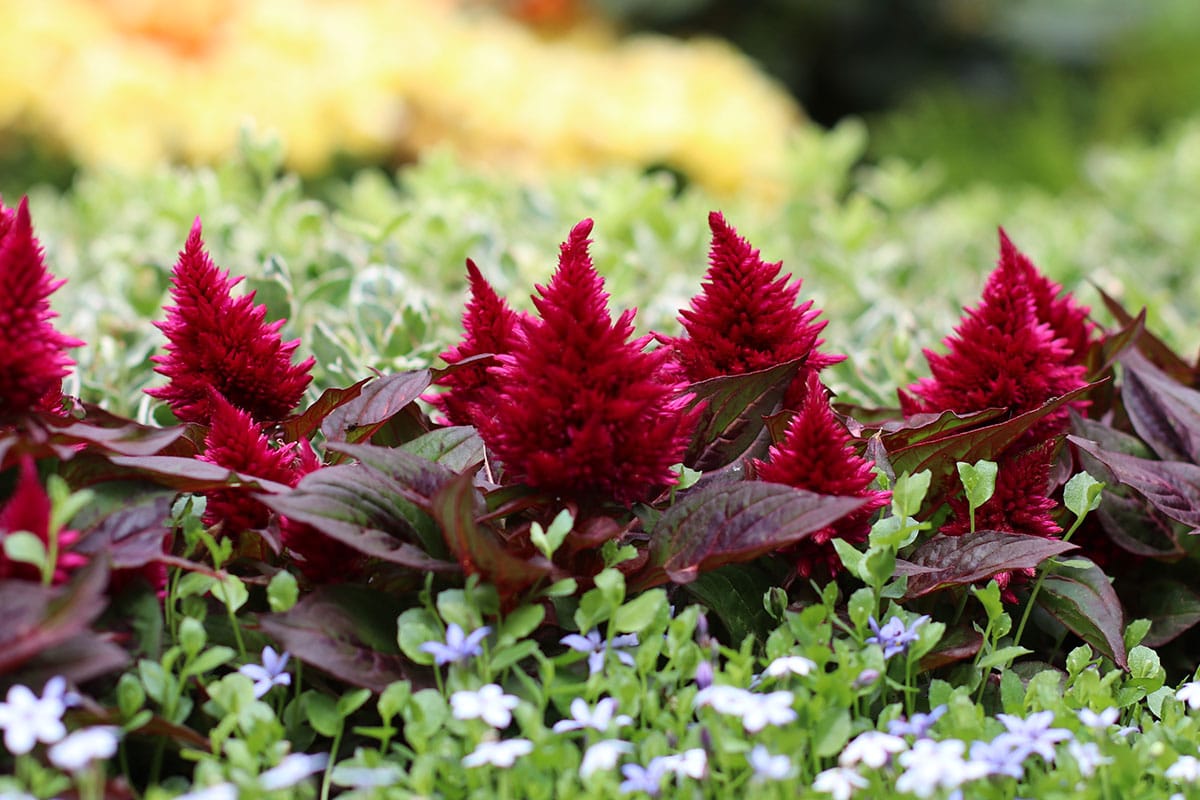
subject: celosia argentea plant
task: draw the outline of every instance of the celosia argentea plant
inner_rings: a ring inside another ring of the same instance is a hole
[[[868,779],[853,767],[921,749],[901,734],[842,751],[862,724],[784,689],[763,696],[713,679],[749,683],[754,653],[772,654],[767,680],[854,668],[827,686],[832,695],[916,724],[918,691],[940,692],[951,675],[968,694],[1007,708],[1023,685],[1009,664],[1024,654],[1081,673],[1081,658],[1119,670],[1148,668],[1138,641],[1183,642],[1200,614],[1165,597],[1196,596],[1182,532],[1200,525],[1196,371],[1111,301],[1118,328],[1105,332],[1001,233],[999,263],[941,351],[927,350],[930,375],[898,391],[898,409],[854,409],[837,403],[821,374],[848,357],[822,351],[825,321],[793,280],[713,212],[709,268],[674,332],[635,333],[635,310],[614,311],[590,254],[591,219],[572,228],[528,313],[515,310],[470,260],[463,340],[443,353],[444,366],[372,377],[311,396],[312,359],[212,260],[197,219],[178,256],[160,329],[167,341],[150,362],[166,382],[146,392],[175,424],[143,426],[61,393],[75,340],[51,324],[51,278],[24,202],[0,213],[0,320],[11,334],[0,349],[0,600],[0,672],[8,686],[41,686],[52,674],[101,697],[16,693],[0,709],[7,749],[24,771],[20,788],[53,795],[62,781],[24,757],[37,743],[56,744],[67,705],[96,756],[48,755],[87,792],[84,766],[104,757],[122,727],[124,757],[146,765],[145,784],[186,772],[180,757],[200,761],[199,782],[269,794],[322,771],[328,795],[337,758],[373,739],[376,756],[355,756],[354,770],[389,768],[371,760],[390,746],[413,770],[442,722],[478,741],[461,765],[505,767],[534,751],[533,739],[471,734],[472,725],[565,733],[632,724],[596,694],[607,669],[668,667],[669,683],[694,670],[696,719],[680,733],[693,747],[628,767],[621,790],[657,795],[665,782],[706,777],[716,715],[738,714],[746,732],[808,720],[806,779],[820,792],[847,798]],[[962,772],[922,778],[914,761],[895,788],[923,797],[983,777],[956,752]],[[550,664],[579,678],[592,708],[529,687]],[[694,652],[667,632],[670,603],[704,602],[712,618],[691,617]],[[615,765],[628,750],[615,739],[609,750],[587,750],[574,781]],[[795,776],[794,766],[765,751],[750,758],[755,782]],[[26,743],[13,720],[53,704],[53,718]],[[1038,752],[1048,764],[1061,737],[1045,723],[1040,743],[1007,768]],[[373,724],[346,724],[373,692],[381,695]],[[658,714],[633,682],[619,701]],[[322,736],[333,758],[291,754]],[[875,684],[884,679],[908,692],[895,708]],[[520,685],[541,693],[532,705],[504,692]],[[1148,620],[1125,630],[1127,608]],[[428,794],[418,769],[405,785]]]

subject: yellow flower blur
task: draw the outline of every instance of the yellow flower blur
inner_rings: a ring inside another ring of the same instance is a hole
[[[285,141],[290,165],[303,172],[321,171],[338,152],[374,159],[410,158],[433,146],[450,146],[468,161],[531,169],[623,162],[671,165],[716,191],[777,185],[784,170],[784,153],[803,116],[787,93],[729,45],[715,40],[679,41],[659,36],[618,37],[597,20],[585,21],[552,38],[489,10],[433,0],[0,0],[0,132],[18,129],[61,145],[82,164],[142,168],[168,160],[208,162],[231,151],[244,124],[280,134]]]

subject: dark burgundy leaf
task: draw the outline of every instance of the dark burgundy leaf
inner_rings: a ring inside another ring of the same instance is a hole
[[[106,552],[114,570],[139,567],[151,562],[161,560],[164,554],[164,540],[172,531],[166,523],[171,513],[173,494],[150,494],[141,497],[105,516],[84,532],[78,542],[71,548],[73,552],[89,555]]]
[[[688,595],[696,599],[718,617],[725,628],[730,642],[741,642],[750,634],[760,641],[764,641],[772,629],[772,620],[763,603],[763,596],[767,589],[777,584],[767,573],[752,564],[731,564],[700,575],[686,587]]]
[[[848,430],[857,438],[879,437],[889,452],[895,451],[952,433],[957,430],[977,426],[991,421],[1005,414],[1007,410],[995,407],[962,415],[952,411],[945,411],[938,414],[928,413],[916,414],[904,419],[891,419],[878,424],[862,424],[850,417],[843,418]]]
[[[145,480],[183,492],[199,492],[236,486],[242,486],[270,492],[286,492],[291,489],[287,485],[261,478],[239,474],[226,468],[196,459],[171,456],[149,456],[137,457],[113,456],[108,460],[114,467],[109,474],[109,480]]]
[[[183,425],[163,428],[145,426],[128,420],[122,420],[119,426],[100,426],[80,421],[54,427],[53,432],[54,443],[69,445],[74,447],[85,446],[103,453],[127,456],[150,456],[160,454],[178,443],[185,431]]]
[[[1145,328],[1146,310],[1143,308],[1136,318],[1130,318],[1118,331],[1106,333],[1102,339],[1092,345],[1088,352],[1089,380],[1097,380],[1108,374],[1113,364],[1146,333]]]
[[[679,583],[690,583],[699,573],[732,563],[744,562],[799,541],[855,511],[868,502],[867,498],[822,495],[779,484],[755,481],[714,485],[688,492],[666,511],[651,533],[649,560],[636,582],[642,588],[669,580]]]
[[[429,687],[433,683],[427,672],[411,662],[400,653],[396,637],[396,620],[404,606],[389,594],[353,584],[319,586],[287,612],[260,616],[259,621],[262,630],[296,658],[327,673],[340,681],[381,693],[390,684],[397,681],[411,681],[416,689]]]
[[[1087,561],[1087,566],[1061,566],[1046,576],[1037,600],[1039,606],[1102,654],[1110,658],[1121,669],[1127,669],[1127,656],[1124,643],[1125,617],[1121,604],[1105,573],[1089,561],[1077,557],[1073,560]]]
[[[912,445],[888,452],[896,474],[913,474],[928,469],[932,472],[930,488],[925,503],[926,508],[936,509],[946,497],[958,489],[957,461],[974,463],[982,459],[994,460],[1039,421],[1093,389],[1098,384],[1089,384],[1048,401],[1037,408],[1001,422],[924,440]]]
[[[1178,355],[1160,339],[1149,331],[1143,329],[1138,336],[1135,343],[1138,350],[1142,352],[1152,363],[1172,377],[1187,385],[1195,385],[1197,377],[1197,368]],[[1108,310],[1120,324],[1128,326],[1135,322],[1135,318],[1126,311],[1120,304],[1101,289],[1096,288]],[[1139,317],[1145,314],[1144,308]]]
[[[706,471],[724,466],[744,454],[759,440],[764,429],[764,418],[777,411],[787,388],[807,358],[801,358],[758,371],[737,375],[716,377],[692,384],[687,391],[694,395],[691,407],[704,403],[703,409],[684,463],[691,468]]]
[[[48,649],[62,644],[87,631],[90,624],[105,608],[104,590],[108,579],[107,567],[102,559],[95,559],[78,571],[64,587],[49,587],[33,582],[18,580],[0,581],[0,607],[4,612],[0,619],[0,674],[9,673]]]
[[[378,472],[402,486],[408,496],[420,499],[426,503],[447,483],[457,475],[447,467],[410,452],[405,448],[390,448],[364,444],[330,443],[329,450],[350,455],[364,465]]]
[[[1102,493],[1101,503],[1095,514],[1104,532],[1118,546],[1130,553],[1141,556],[1167,560],[1182,558],[1185,554],[1177,536],[1174,524],[1140,497],[1126,497],[1111,489]]]
[[[5,691],[10,685],[19,684],[34,687],[43,686],[51,677],[60,676],[77,685],[120,669],[130,662],[129,654],[109,636],[83,630],[62,642],[45,648],[32,658],[22,663],[17,670],[0,677],[0,692]]]
[[[917,566],[935,570],[910,574],[904,599],[909,600],[926,595],[948,586],[974,584],[1006,571],[1035,568],[1048,558],[1077,549],[1076,545],[1059,540],[1036,536],[996,531],[978,531],[960,536],[935,535],[911,553],[908,560]]]
[[[1116,481],[1128,486],[1141,495],[1163,514],[1194,529],[1200,528],[1200,466],[1182,462],[1148,460],[1100,449],[1095,443],[1072,435],[1067,438],[1071,443],[1106,467]]]
[[[1070,432],[1075,435],[1094,442],[1103,450],[1144,458],[1153,458],[1153,452],[1137,437],[1123,432],[1097,421],[1085,418],[1072,411]]]
[[[324,421],[333,411],[358,397],[361,393],[364,386],[373,379],[367,378],[345,388],[330,388],[325,390],[318,399],[302,413],[285,420],[281,425],[286,441],[297,441],[308,438],[319,429]]]
[[[293,520],[305,523],[328,536],[369,556],[415,569],[439,572],[458,572],[458,566],[434,555],[444,550],[443,542],[423,539],[421,530],[433,529],[427,516],[407,499],[403,486],[373,468],[359,464],[323,468],[305,476],[296,488],[284,494],[261,495],[258,499],[279,513]]]
[[[431,373],[427,369],[389,375],[364,385],[358,396],[332,410],[321,425],[321,430],[329,442],[359,442],[368,441],[390,420],[400,414],[431,385]]]
[[[540,556],[525,559],[508,552],[500,538],[489,528],[478,523],[476,518],[485,512],[485,507],[474,486],[472,474],[466,473],[456,477],[443,487],[433,499],[432,513],[440,525],[448,545],[467,574],[477,574],[496,587],[503,605],[508,606],[519,594],[540,581],[558,577],[554,565]]]
[[[1171,579],[1163,579],[1140,584],[1129,599],[1132,614],[1138,618],[1145,618],[1151,621],[1151,628],[1143,643],[1150,647],[1160,647],[1200,623],[1200,594],[1183,582]]]
[[[1125,409],[1138,435],[1163,459],[1200,462],[1200,393],[1177,382],[1155,367],[1136,351],[1129,351],[1120,360],[1125,369],[1122,396]]]

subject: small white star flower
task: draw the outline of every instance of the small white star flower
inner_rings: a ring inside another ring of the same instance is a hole
[[[852,767],[860,763],[874,769],[879,769],[889,762],[892,755],[906,750],[908,746],[906,740],[898,736],[878,731],[867,731],[852,739],[843,750],[839,758],[839,764],[844,767]]]
[[[586,702],[581,698],[574,698],[570,707],[572,718],[561,720],[555,723],[552,729],[555,733],[560,733],[588,728],[604,732],[614,725],[618,728],[632,724],[632,718],[627,715],[615,715],[617,701],[613,698],[607,697],[598,701],[594,709],[589,708]]]
[[[1087,708],[1077,710],[1077,716],[1081,724],[1093,730],[1098,731],[1114,726],[1118,722],[1120,711],[1115,707],[1108,707],[1097,713]]]
[[[325,769],[329,760],[329,754],[325,753],[308,754],[302,753],[294,753],[286,756],[274,767],[262,773],[259,777],[259,786],[266,791],[273,791],[294,786],[309,776]]]
[[[766,668],[763,674],[768,677],[779,678],[790,674],[803,677],[809,675],[817,666],[815,662],[802,656],[792,655],[775,658]]]
[[[493,728],[500,729],[506,728],[512,721],[512,710],[519,706],[519,700],[516,696],[505,694],[502,688],[495,684],[488,684],[475,691],[457,691],[451,697],[453,715],[459,720],[474,719],[481,719]]]
[[[261,654],[262,664],[247,664],[239,667],[238,672],[254,681],[254,698],[260,698],[264,696],[276,685],[287,686],[291,684],[291,675],[285,671],[290,655],[286,651],[280,655],[271,646],[265,646]]]
[[[1113,758],[1102,755],[1098,745],[1094,742],[1080,743],[1072,739],[1067,745],[1068,753],[1075,762],[1082,776],[1089,778],[1093,776],[1099,766],[1112,763]]]
[[[664,771],[672,773],[678,776],[684,776],[699,780],[703,778],[707,772],[707,753],[701,748],[693,748],[681,753],[658,757],[653,760],[659,762]]]
[[[116,753],[120,729],[114,726],[96,726],[75,731],[51,746],[47,754],[51,762],[60,769],[71,772],[80,771],[93,761],[110,758]]]
[[[759,782],[771,780],[785,780],[794,776],[796,770],[790,759],[784,754],[772,755],[764,745],[760,744],[754,747],[746,757],[754,772],[754,780]]]
[[[521,738],[498,741],[483,741],[469,754],[462,759],[463,765],[469,767],[477,767],[485,764],[502,768],[511,768],[517,759],[532,752],[534,744],[529,740]]]
[[[199,788],[173,799],[175,800],[238,800],[239,790],[235,784],[228,782],[223,782],[211,786]]]
[[[37,742],[52,744],[63,738],[67,734],[62,719],[66,706],[61,692],[53,691],[48,683],[44,696],[40,698],[24,685],[12,685],[6,696],[6,701],[0,704],[0,729],[4,729],[4,745],[12,755],[22,755],[31,751]]]
[[[446,627],[445,642],[429,641],[422,644],[418,649],[433,656],[436,664],[440,666],[460,662],[483,653],[481,643],[491,631],[490,626],[483,626],[477,629],[470,634],[465,634],[462,628],[453,622]]]
[[[813,789],[818,792],[831,795],[834,800],[849,800],[856,789],[866,788],[869,784],[867,779],[853,770],[845,767],[838,767],[823,771],[816,776],[813,785]]]
[[[1181,783],[1195,783],[1200,780],[1200,760],[1193,756],[1186,755],[1182,756],[1165,771],[1164,775],[1170,780]]]
[[[1177,691],[1175,697],[1183,702],[1192,710],[1200,710],[1200,681],[1194,681],[1183,684]]]
[[[598,771],[606,771],[614,768],[622,755],[632,753],[634,748],[631,743],[615,739],[605,739],[592,744],[585,752],[579,770],[580,776],[585,779]]]

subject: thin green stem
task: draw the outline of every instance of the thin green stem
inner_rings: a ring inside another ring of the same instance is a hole
[[[1020,645],[1023,633],[1030,617],[1031,612],[1046,576],[1046,572],[1042,569],[1030,593],[1026,603],[1020,620],[1014,635],[1014,645]],[[1067,543],[1083,521],[1086,515],[1078,516],[1074,523],[1064,535],[1062,541]]]
[[[342,720],[332,741],[329,753],[329,760],[324,771],[321,788],[320,800],[328,800],[331,787],[331,777],[336,761],[338,752],[345,728],[345,720]]]

